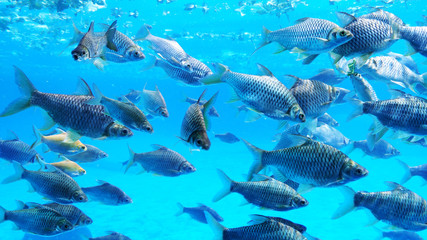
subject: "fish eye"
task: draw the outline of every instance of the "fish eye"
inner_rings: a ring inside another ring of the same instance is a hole
[[[149,126],[148,127],[147,125],[146,130],[150,132],[152,131],[152,128]]]
[[[346,32],[344,31],[340,31],[339,35],[342,37],[344,37],[346,34]]]
[[[356,170],[356,174],[358,175],[362,175],[363,172],[362,169],[358,168]]]
[[[67,224],[65,224],[64,227],[65,230],[67,230],[71,227]]]
[[[201,146],[202,144],[202,140],[200,139],[199,138],[196,142],[197,147],[198,146]]]
[[[86,55],[86,51],[84,49],[82,52],[83,55]]]
[[[82,201],[84,200],[83,196],[79,196],[79,200]]]
[[[304,114],[300,114],[299,117],[300,120],[304,121],[305,119],[305,115]]]
[[[83,150],[86,150],[86,146],[81,146],[82,151]]]
[[[121,132],[121,133],[123,136],[128,134],[128,130],[127,129],[123,129]]]
[[[305,200],[301,200],[300,203],[300,205],[307,205],[307,201]]]
[[[85,222],[86,225],[92,224],[92,220],[90,219],[86,219]]]

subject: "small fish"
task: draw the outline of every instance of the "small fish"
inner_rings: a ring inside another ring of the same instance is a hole
[[[82,188],[83,192],[88,195],[90,199],[101,202],[104,204],[111,205],[120,205],[129,204],[133,202],[131,198],[124,192],[119,188],[107,182],[101,180],[97,180],[97,181],[100,185],[92,187]]]
[[[383,238],[387,238],[393,240],[423,240],[423,238],[421,236],[414,232],[410,231],[384,231],[378,230],[379,234],[379,236]]]
[[[216,212],[216,211],[209,207],[203,204],[198,203],[198,207],[184,207],[181,203],[177,203],[179,210],[176,216],[179,216],[185,213],[190,215],[194,220],[207,224],[207,221],[205,217],[205,212],[209,213],[216,221],[221,222],[225,220]]]
[[[412,167],[408,165],[404,162],[399,160],[399,162],[403,167],[405,171],[405,173],[403,177],[401,182],[402,184],[405,183],[415,176],[419,176],[425,180],[427,181],[427,164],[423,164],[418,166],[414,166]]]
[[[240,139],[233,134],[228,132],[227,133],[221,134],[215,134],[215,137],[218,138],[222,141],[228,143],[235,143],[240,141]]]
[[[73,229],[73,224],[58,212],[50,208],[40,205],[35,208],[29,209],[23,209],[12,211],[5,210],[3,207],[0,207],[0,223],[8,220],[13,222],[18,228],[26,232],[38,235],[51,236],[59,234]]]
[[[61,157],[62,161],[58,162],[50,163],[43,162],[43,164],[46,164],[51,165],[57,168],[66,174],[72,177],[76,177],[81,176],[86,174],[86,171],[80,166],[76,163],[72,161],[71,161],[65,157]]]
[[[307,240],[307,238],[301,233],[295,229],[289,226],[266,217],[255,215],[251,215],[253,225],[240,227],[236,228],[227,228],[223,226],[214,219],[209,213],[205,212],[205,216],[209,225],[214,233],[215,239],[232,240],[280,240]]]
[[[275,139],[277,142],[276,147],[275,145],[274,150],[277,150],[292,147],[294,143],[294,140],[292,139],[293,135],[301,135],[306,136],[311,134],[310,130],[306,128],[302,128],[300,124],[296,124],[291,126],[287,125],[285,126],[285,130],[281,133],[278,135],[277,139]]]
[[[130,157],[129,161],[125,162],[127,165],[125,172],[135,163],[139,163],[142,167],[144,171],[151,172],[165,176],[173,177],[185,174],[188,174],[196,171],[196,168],[181,155],[178,153],[172,150],[160,145],[151,145],[156,150],[151,152],[139,153],[135,153],[129,147]]]
[[[359,74],[355,72],[354,71],[355,62],[354,62],[349,66],[350,72],[347,74],[349,75],[352,82],[353,87],[356,93],[358,98],[362,101],[377,101],[379,100],[373,88],[370,83],[366,80]]]
[[[90,105],[97,105],[102,104],[105,108],[106,113],[114,118],[118,120],[126,126],[132,129],[140,131],[144,131],[149,133],[153,133],[153,128],[147,119],[145,115],[136,105],[129,101],[123,102],[113,99],[107,97],[103,95],[95,84],[93,87],[95,97],[87,102],[86,103]]]
[[[213,105],[209,110],[209,111],[208,115],[212,117],[220,117],[220,116],[215,107]],[[186,97],[185,100],[185,102],[192,104],[197,103],[198,99],[194,99],[189,97]],[[202,99],[199,103],[199,105],[202,105],[206,103],[207,101]]]
[[[316,80],[324,83],[330,85],[336,85],[344,81],[345,77],[342,76],[336,73],[334,69],[322,69],[318,74],[310,78],[310,80]]]
[[[317,118],[318,122],[321,122],[329,125],[333,127],[335,127],[339,126],[339,123],[331,116],[327,113],[324,114]]]
[[[415,27],[406,26],[401,29],[402,38],[408,41],[409,43],[409,49],[407,54],[405,55],[412,55],[418,53],[419,53],[424,56],[427,57],[427,26],[423,26]]]
[[[362,191],[356,192],[348,187],[340,188],[345,198],[344,202],[342,204],[334,214],[332,218],[335,219],[339,218],[350,212],[355,208],[366,208],[373,214],[377,221],[383,221],[389,224],[406,230],[419,231],[427,229],[427,201],[417,194],[406,188],[394,182],[386,182],[386,184],[393,190],[380,192],[370,192]]]
[[[353,144],[352,148],[356,148],[360,149],[366,154],[373,157],[385,159],[400,155],[400,152],[396,148],[386,141],[382,139],[377,142],[374,144],[372,151],[370,148],[367,140],[358,141],[354,141]]]
[[[272,42],[276,42],[280,44],[280,49],[275,53],[279,53],[287,50],[291,50],[291,52],[299,53],[298,60],[304,60],[302,64],[309,64],[320,54],[330,51],[339,46],[348,42],[353,38],[353,34],[349,31],[327,20],[307,17],[308,18],[303,18],[296,21],[295,25],[272,32],[264,27],[263,34],[263,40],[257,50],[266,45]]]
[[[256,217],[262,217],[279,222],[285,225],[289,226],[293,228],[301,233],[305,233],[307,229],[304,225],[298,224],[293,222],[289,220],[278,217],[265,216],[256,214],[253,215]],[[255,223],[254,219],[249,222],[249,224]]]
[[[260,207],[280,211],[286,211],[303,207],[308,206],[308,201],[292,188],[282,182],[266,176],[262,176],[263,181],[249,182],[237,182],[230,179],[225,173],[218,169],[218,173],[224,184],[223,188],[218,192],[212,201],[216,202],[233,192],[239,193],[250,203]]]
[[[16,138],[9,140],[0,140],[0,158],[2,158],[10,162],[16,161],[24,165],[29,163],[33,163],[36,159],[38,161],[43,159],[40,154],[38,154],[36,150],[35,150],[29,145],[22,141],[16,136],[14,137]]]
[[[108,157],[108,154],[94,146],[87,144],[86,143],[87,150],[83,152],[77,154],[71,155],[64,155],[64,156],[72,161],[77,162],[83,163],[92,162]]]
[[[258,113],[261,113],[268,117],[279,120],[290,120],[298,122],[305,122],[306,116],[291,91],[276,78],[273,75],[269,70],[258,63],[258,68],[263,74],[262,76],[245,74],[232,72],[225,66],[221,64],[216,64],[216,72],[201,81],[205,84],[213,84],[223,82],[228,83],[233,89],[235,94],[230,101],[231,102],[242,100],[249,108]]]
[[[207,130],[210,129],[210,124],[208,116],[207,117],[208,110],[214,103],[218,95],[218,92],[213,95],[204,105],[198,105],[204,95],[206,91],[206,89],[199,98],[197,103],[192,104],[187,110],[184,116],[181,127],[181,139],[191,145],[204,150],[209,150],[211,143],[209,139],[207,134]]]
[[[33,130],[35,135],[37,139],[35,143],[33,143],[32,148],[34,148],[39,145],[43,143],[50,149],[48,150],[61,154],[67,154],[71,155],[83,152],[87,150],[87,148],[79,139],[81,136],[72,132],[66,132],[60,129],[56,129],[57,134],[51,135],[44,135],[33,125]]]
[[[167,118],[169,117],[169,113],[167,109],[166,103],[162,95],[157,86],[156,87],[156,91],[146,90],[145,87],[141,93],[141,104],[143,108],[144,111],[152,116],[161,116]]]
[[[115,51],[118,50],[116,45],[114,44],[113,39],[115,35],[116,31],[116,27],[117,21],[114,21],[105,33],[106,34],[96,34],[94,31],[94,22],[91,22],[88,32],[82,37],[78,45],[71,53],[75,61],[80,61],[89,59],[93,59],[99,57],[103,54],[104,48],[106,47]]]
[[[38,106],[47,112],[49,116],[47,116],[46,128],[50,128],[56,124],[58,124],[64,128],[69,129],[83,136],[102,139],[109,138],[122,138],[129,137],[133,135],[132,131],[124,126],[115,122],[113,118],[104,114],[104,107],[99,105],[96,106],[84,104],[93,97],[92,93],[87,84],[84,80],[80,81],[77,95],[70,95],[43,93],[37,90],[23,72],[15,66],[15,81],[23,95],[23,96],[9,105],[0,115],[0,117],[4,117],[12,115],[32,106]]]
[[[89,238],[89,240],[131,240],[130,238],[124,235],[117,232],[110,232],[110,234],[105,236],[92,238]]]
[[[18,162],[14,162],[15,174],[3,180],[3,184],[14,182],[23,179],[27,180],[31,184],[31,188],[39,194],[56,202],[61,203],[67,204],[75,202],[86,202],[88,201],[87,197],[75,180],[61,171],[55,168],[53,172],[32,171],[24,169]]]
[[[260,149],[245,141],[245,143],[254,156],[255,160],[250,169],[248,176],[252,176],[255,173],[257,173],[267,166],[275,167],[283,176],[309,188],[316,187],[330,187],[342,185],[362,178],[367,176],[368,172],[365,168],[355,162],[342,152],[333,147],[299,135],[292,135],[293,147],[271,151],[267,151]]]
[[[311,134],[315,140],[331,146],[335,148],[340,149],[345,147],[349,145],[352,141],[346,137],[338,130],[326,124],[319,124],[316,128],[312,129]]]
[[[117,99],[120,101],[126,101],[125,98],[127,98],[130,101],[135,104],[139,103],[141,99],[141,97],[142,91],[135,90],[131,89],[129,93],[123,96],[126,97],[124,98],[120,97]]]
[[[93,222],[91,218],[89,217],[78,208],[72,205],[64,205],[56,203],[51,203],[40,205],[42,204],[34,203],[25,203],[18,201],[19,205],[24,209],[36,208],[40,206],[53,209],[59,213],[72,223],[74,227],[86,226],[92,224]]]

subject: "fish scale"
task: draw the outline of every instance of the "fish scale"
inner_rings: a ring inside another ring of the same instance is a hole
[[[153,116],[161,116],[168,117],[168,113],[166,103],[160,91],[157,88],[157,91],[152,91],[144,89],[142,93],[141,92],[142,97],[142,101],[141,105],[143,106],[145,111]]]
[[[408,41],[414,50],[412,51],[414,52],[409,52],[409,54],[413,54],[417,52],[418,52],[422,55],[427,57],[427,28],[426,26],[416,27],[411,27],[407,26],[401,28],[401,32],[402,38]]]
[[[365,14],[359,17],[360,18],[377,20],[385,23],[390,25],[394,23],[399,25],[400,26],[404,26],[405,24],[402,19],[401,19],[395,15],[389,12],[380,9],[376,11],[371,13]]]
[[[39,154],[32,147],[27,144],[23,142],[18,139],[13,139],[15,140],[0,140],[0,158],[2,158],[12,162],[12,161],[16,161],[22,164],[26,164],[32,162],[39,157]]]
[[[78,208],[72,205],[66,205],[55,203],[51,203],[47,204],[43,204],[42,206],[45,207],[50,208],[56,211],[66,218],[69,221],[74,225],[72,226],[82,226],[87,225],[92,223],[92,220]],[[28,203],[24,205],[24,209],[32,208],[34,207],[36,208],[40,205],[36,203]]]
[[[132,199],[123,191],[119,188],[109,183],[104,181],[98,180],[98,182],[102,184],[97,186],[92,187],[82,188],[82,189],[86,194],[90,196],[91,199],[110,205],[113,205],[128,204],[132,203]]]
[[[186,112],[186,113],[181,126],[181,136],[184,140],[189,141],[191,135],[196,131],[205,131],[205,133],[207,129],[206,129],[204,117],[201,108],[200,110],[200,104],[196,103],[191,105],[190,106]]]

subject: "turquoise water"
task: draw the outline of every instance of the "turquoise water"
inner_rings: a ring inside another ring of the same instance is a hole
[[[242,196],[233,194],[214,204],[211,198],[223,187],[216,172],[217,168],[225,171],[232,179],[243,180],[253,160],[252,155],[243,143],[227,144],[214,137],[213,133],[230,132],[266,150],[274,148],[273,136],[279,132],[276,121],[269,119],[261,119],[253,123],[244,123],[244,115],[236,116],[238,103],[226,103],[230,96],[229,86],[222,84],[207,87],[209,97],[219,89],[219,97],[215,105],[221,117],[212,119],[212,128],[210,134],[212,145],[210,151],[190,152],[188,146],[178,140],[182,118],[189,105],[181,100],[186,96],[197,98],[206,87],[189,87],[169,78],[161,69],[156,68],[141,72],[148,61],[120,64],[110,63],[103,72],[88,63],[74,61],[70,53],[73,47],[69,47],[59,56],[72,36],[72,19],[83,31],[93,19],[97,23],[109,23],[118,19],[118,30],[132,37],[144,23],[152,25],[152,33],[157,36],[174,36],[179,43],[189,54],[205,63],[220,62],[237,72],[257,74],[256,63],[261,63],[273,72],[289,88],[293,83],[282,75],[291,74],[304,78],[314,75],[321,69],[331,67],[327,54],[323,54],[310,65],[304,65],[296,61],[297,56],[288,52],[274,55],[275,47],[271,44],[250,56],[260,39],[262,25],[273,30],[291,25],[293,21],[305,17],[315,17],[337,22],[334,12],[339,11],[353,12],[357,7],[364,7],[359,12],[369,12],[368,6],[386,6],[387,10],[402,18],[405,23],[414,26],[426,13],[425,0],[402,1],[386,4],[382,1],[342,1],[330,6],[328,1],[310,0],[294,3],[295,8],[279,18],[273,14],[260,14],[246,10],[244,17],[234,9],[239,8],[237,2],[206,1],[210,9],[206,15],[199,9],[184,12],[184,5],[189,2],[178,0],[168,4],[151,1],[107,1],[107,6],[91,12],[86,7],[78,10],[70,8],[59,14],[46,8],[30,10],[27,6],[8,7],[12,3],[0,1],[0,11],[4,17],[15,16],[7,31],[0,32],[0,109],[4,109],[9,103],[20,95],[14,81],[13,65],[20,67],[39,90],[44,92],[72,94],[79,76],[83,78],[90,84],[96,83],[106,96],[117,97],[127,93],[129,89],[142,89],[146,83],[148,89],[154,89],[157,84],[165,99],[171,116],[166,119],[155,119],[151,121],[154,128],[154,134],[138,132],[130,139],[101,141],[83,138],[83,143],[92,144],[107,152],[109,157],[93,163],[80,164],[88,173],[76,179],[81,187],[95,186],[97,179],[108,181],[124,190],[133,200],[133,204],[121,206],[109,206],[94,202],[75,204],[95,221],[87,228],[93,236],[102,236],[107,231],[118,231],[134,239],[213,239],[210,227],[193,220],[187,215],[176,217],[177,201],[186,206],[195,206],[200,202],[212,207],[226,220],[222,223],[228,227],[244,226],[249,220],[249,214],[258,214],[279,216],[307,226],[309,234],[324,239],[373,239],[378,232],[371,226],[365,226],[368,219],[364,210],[353,212],[338,220],[331,220],[331,216],[343,199],[336,188],[319,188],[303,195],[311,204],[307,207],[286,212],[278,212],[254,208],[249,205],[241,206]],[[383,181],[400,181],[404,171],[395,159],[401,159],[412,166],[426,163],[427,148],[403,143],[386,135],[385,139],[395,146],[402,154],[398,157],[387,159],[374,159],[357,150],[349,154],[351,158],[369,170],[369,177],[347,184],[355,190],[380,191],[387,189]],[[131,169],[125,176],[121,163],[129,159],[128,145],[136,152],[152,151],[150,144],[161,144],[179,152],[198,169],[195,173],[174,178],[162,177],[146,173],[138,175],[139,167]],[[32,132],[32,125],[40,126],[43,122],[41,110],[33,108],[6,118],[0,118],[1,136],[6,136],[11,129],[25,142],[32,143],[35,138]],[[372,119],[366,115],[347,123],[346,118],[353,108],[349,103],[331,107],[328,113],[340,122],[339,130],[351,140],[361,140],[365,138]],[[21,181],[0,186],[1,196],[0,205],[8,209],[15,209],[15,199],[27,202],[48,202],[36,193],[27,193],[27,182]],[[12,229],[12,222],[0,223],[1,239],[22,239],[25,233]],[[426,198],[427,194],[422,178],[414,177],[405,186]],[[383,83],[371,82],[380,99],[386,99],[390,97]],[[400,40],[389,49],[377,55],[389,52],[405,53],[407,48],[404,40]],[[14,169],[9,162],[0,161],[0,175],[2,179],[10,175]],[[412,57],[417,62],[420,73],[426,72],[425,58],[418,54]],[[117,18],[110,14],[114,8],[121,8],[124,16]],[[352,90],[351,82],[347,80],[338,86]],[[140,13],[138,18],[129,17],[127,12],[136,10]],[[48,161],[56,159],[54,153],[43,154]],[[57,239],[81,239],[75,232],[73,237],[57,237]],[[385,230],[386,224],[379,223],[375,227]],[[145,53],[149,52],[145,44],[141,44]],[[422,237],[427,237],[427,232],[418,232]],[[16,14],[25,19],[18,22]],[[26,168],[38,169],[36,165]],[[193,1],[201,5],[203,1]],[[40,239],[33,236],[28,239]]]

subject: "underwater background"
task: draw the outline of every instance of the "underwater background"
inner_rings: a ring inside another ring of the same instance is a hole
[[[69,47],[61,54],[73,35],[72,20],[84,32],[91,21],[108,24],[118,19],[118,30],[133,37],[144,23],[152,25],[151,33],[159,37],[171,36],[192,56],[207,64],[219,62],[230,67],[232,71],[253,74],[257,74],[256,62],[264,65],[289,88],[294,83],[283,75],[290,74],[307,79],[323,69],[332,67],[328,54],[321,54],[311,65],[302,65],[292,53],[273,54],[276,46],[272,43],[250,56],[260,41],[263,25],[272,31],[291,25],[295,20],[306,17],[322,18],[338,23],[334,12],[342,11],[358,15],[372,11],[371,7],[380,7],[398,16],[408,25],[415,26],[417,21],[422,21],[427,9],[426,0],[388,1],[337,1],[332,4],[326,0],[289,1],[292,6],[278,17],[274,12],[264,14],[252,9],[235,10],[240,8],[238,1],[205,1],[210,10],[205,13],[200,9],[184,10],[185,4],[192,3],[202,5],[203,1],[187,1],[177,0],[169,3],[152,0],[106,1],[105,5],[88,2],[77,8],[71,8],[58,12],[48,5],[51,1],[40,1],[39,9],[31,7],[27,1],[2,1],[0,5],[2,30],[0,36],[0,110],[4,108],[21,94],[14,82],[13,64],[22,69],[37,88],[42,92],[72,94],[80,76],[92,86],[94,82],[108,97],[119,97],[132,89],[141,90],[145,87],[153,91],[157,85],[165,98],[170,117],[150,120],[155,133],[135,132],[133,137],[125,140],[94,140],[84,136],[82,143],[94,145],[108,153],[109,157],[92,163],[80,163],[88,173],[75,179],[83,187],[97,185],[96,180],[105,180],[125,191],[133,200],[132,205],[110,206],[92,202],[74,204],[94,220],[87,228],[75,230],[66,237],[60,235],[50,238],[27,235],[25,239],[84,239],[83,236],[102,236],[107,231],[116,231],[135,239],[213,239],[213,234],[209,226],[193,220],[187,215],[176,216],[178,202],[188,207],[203,203],[216,210],[224,219],[223,225],[227,227],[245,226],[251,213],[282,217],[307,226],[308,233],[321,239],[374,239],[381,230],[388,231],[387,224],[380,222],[374,226],[367,226],[366,210],[355,211],[335,221],[330,218],[343,199],[337,188],[318,188],[302,195],[311,202],[308,207],[282,212],[261,209],[248,205],[240,206],[243,198],[236,193],[214,204],[211,199],[223,187],[216,170],[221,169],[234,180],[244,180],[254,158],[242,141],[232,144],[220,141],[214,134],[229,132],[263,149],[270,150],[275,146],[274,137],[279,132],[277,121],[263,118],[246,124],[244,114],[237,115],[237,108],[241,103],[226,103],[230,97],[230,87],[225,84],[191,87],[169,78],[160,67],[142,71],[149,63],[149,59],[121,64],[109,63],[102,72],[89,63],[75,62],[70,53],[73,47]],[[355,190],[380,191],[387,189],[384,181],[400,182],[405,171],[396,159],[401,159],[411,166],[425,164],[427,159],[427,148],[392,139],[388,133],[384,138],[401,152],[400,156],[387,159],[375,159],[356,149],[348,156],[369,170],[368,177],[346,184]],[[204,90],[208,89],[205,97],[209,97],[219,90],[219,97],[214,105],[221,117],[211,118],[212,126],[209,136],[213,144],[208,151],[189,151],[189,147],[179,139],[182,118],[189,105],[183,101],[186,96],[197,99]],[[180,153],[198,169],[195,173],[172,178],[145,173],[139,174],[140,166],[132,168],[125,174],[122,162],[129,160],[128,144],[136,153],[151,151],[151,144],[161,144]],[[25,142],[30,144],[36,140],[31,126],[42,126],[43,120],[40,108],[31,108],[18,114],[0,119],[0,134],[5,140],[12,130]],[[372,120],[369,116],[363,116],[348,122],[347,118],[354,108],[350,103],[332,106],[327,112],[341,124],[337,129],[352,140],[365,140]],[[7,209],[15,209],[15,200],[40,203],[49,202],[36,193],[29,193],[26,180],[0,186],[0,205]],[[24,239],[24,232],[13,230],[13,223],[5,222],[0,225],[1,240]],[[427,199],[425,181],[419,177],[413,177],[405,186]],[[390,95],[384,83],[371,81],[379,99],[389,99]],[[375,55],[393,52],[404,54],[407,50],[406,41],[400,40],[390,48]],[[0,177],[5,178],[13,172],[12,163],[0,160]],[[427,72],[426,59],[419,54],[412,55],[421,73]],[[57,159],[56,154],[46,153],[43,157],[49,162]],[[352,89],[351,82],[347,78],[339,87]],[[145,53],[149,52],[145,43],[139,42]],[[419,235],[427,239],[427,231],[421,231]],[[38,169],[38,164],[32,164],[28,169]],[[136,10],[138,17],[128,13]],[[122,14],[116,14],[119,8]]]

